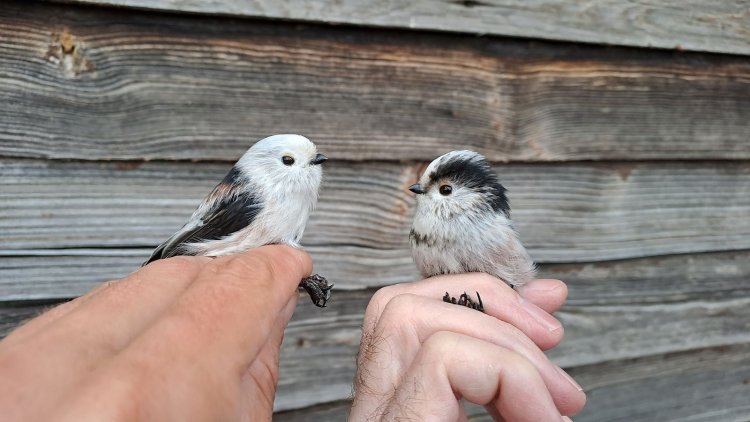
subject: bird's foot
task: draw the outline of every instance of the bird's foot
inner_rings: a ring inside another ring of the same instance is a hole
[[[326,278],[317,274],[315,274],[303,279],[300,283],[299,287],[304,289],[309,295],[313,303],[318,307],[326,307],[327,301],[330,299],[331,291],[334,285],[329,283]]]
[[[443,301],[445,302],[467,307],[484,313],[483,303],[481,297],[477,291],[477,302],[474,302],[469,295],[465,292],[459,296],[459,298],[452,297],[447,291],[443,297]]]

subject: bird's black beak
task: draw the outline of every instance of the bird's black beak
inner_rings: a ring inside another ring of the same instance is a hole
[[[311,159],[311,164],[318,165],[323,163],[329,159],[324,155],[322,154],[316,154],[315,158],[312,161]]]
[[[422,194],[426,193],[421,184],[414,184],[409,187],[409,190],[416,194]]]

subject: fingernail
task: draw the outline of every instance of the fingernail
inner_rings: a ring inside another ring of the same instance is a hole
[[[542,309],[538,307],[532,303],[521,298],[520,301],[521,305],[532,318],[541,324],[551,332],[557,331],[562,328],[561,324],[558,320],[548,313]]]
[[[556,366],[557,371],[574,387],[579,391],[583,391],[583,388],[568,374],[561,368]]]
[[[566,416],[562,416],[562,418],[563,422],[572,422],[572,419]]]

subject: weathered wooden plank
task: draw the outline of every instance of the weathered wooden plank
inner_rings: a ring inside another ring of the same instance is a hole
[[[575,266],[565,265],[543,266],[540,276],[564,278],[570,288],[569,304],[557,315],[566,326],[566,340],[548,355],[565,368],[604,364],[608,361],[750,342],[750,289],[746,283],[750,272],[750,251],[734,253],[724,253],[666,257]],[[350,393],[363,311],[374,289],[352,291],[338,290],[329,307],[322,311],[305,300],[301,300],[293,320],[287,330],[281,358],[282,368],[277,409],[293,409],[347,398]],[[6,328],[37,311],[25,311],[16,304],[12,308],[0,307],[0,315],[4,315]]]
[[[746,1],[721,1],[708,3],[698,0],[681,1],[673,0],[621,2],[616,0],[597,1],[593,0],[578,1],[540,0],[519,2],[512,0],[455,1],[427,0],[416,1],[390,0],[367,1],[363,0],[333,0],[309,2],[295,0],[225,1],[165,0],[66,0],[74,2],[196,13],[244,16],[415,29],[449,31],[607,44],[745,54],[750,54],[750,14],[750,4]]]
[[[628,360],[571,369],[571,374],[585,386],[588,396],[588,405],[581,414],[576,417],[576,421],[606,421],[620,422],[637,420],[648,421],[728,421],[736,422],[747,421],[750,410],[747,399],[750,392],[750,344],[745,343],[733,346],[724,346],[694,351],[674,353],[642,359]]]
[[[583,386],[588,396],[587,407],[573,419],[577,421],[661,421],[746,422],[750,411],[747,401],[750,390],[750,344],[712,348],[612,362],[576,368],[568,369]],[[274,414],[274,421],[285,422],[304,422],[326,420],[345,420],[349,413],[350,401],[343,401],[299,409]],[[493,421],[480,406],[467,406],[469,421]]]
[[[121,11],[75,6],[5,2],[0,13],[0,96],[8,101],[0,102],[0,156],[88,159],[234,160],[254,141],[271,133],[298,132],[313,138],[327,154],[340,159],[430,159],[450,149],[472,148],[494,160],[677,159],[750,159],[747,134],[750,120],[750,63],[742,57],[671,53],[435,34],[310,26],[129,11],[125,20]]]
[[[11,301],[22,300],[63,299],[82,295],[101,282],[120,278],[138,268],[150,251],[146,250],[107,250],[102,251],[90,250],[52,250],[46,255],[10,256],[0,256],[0,300]],[[84,255],[75,255],[76,252]]]
[[[74,297],[84,293],[100,282],[123,277],[138,268],[151,253],[151,249],[111,249],[95,250],[67,249],[53,250],[0,251],[0,301]],[[313,247],[306,248],[312,255],[315,262],[315,271],[325,275],[336,284],[336,289],[359,289],[369,286],[379,286],[415,280],[419,277],[410,255],[404,255],[404,250],[382,250],[369,248],[344,246],[332,247]]]
[[[351,403],[350,399],[336,402],[322,404],[304,408],[284,411],[275,412],[273,416],[273,420],[279,422],[307,422],[330,421],[344,421],[348,419]]]
[[[612,262],[542,265],[539,276],[562,279],[569,283],[570,290],[569,305],[678,302],[691,300],[728,298],[745,288],[742,282],[750,276],[750,251],[673,256]],[[150,253],[149,249],[106,250],[31,250],[25,255],[0,255],[0,301],[60,299],[81,295],[101,282],[122,277],[137,268]],[[317,270],[336,282],[337,290],[380,286],[419,279],[411,258],[398,251],[387,251],[348,247],[336,248],[310,247]]]
[[[587,262],[665,254],[746,249],[750,244],[750,162],[698,163],[568,164],[543,165],[515,164],[496,167],[509,191],[517,226],[533,257],[540,262]],[[61,248],[149,248],[161,242],[182,225],[199,202],[230,167],[224,164],[156,163],[130,165],[126,163],[50,162],[30,160],[0,160],[0,230],[3,240],[0,244],[2,254],[27,255],[35,253],[17,250]],[[319,205],[312,217],[302,243],[334,254],[396,265],[409,265],[407,234],[411,223],[414,200],[406,188],[415,181],[422,164],[332,162],[328,165]],[[376,273],[372,285],[383,284]],[[362,286],[362,280],[344,284]]]

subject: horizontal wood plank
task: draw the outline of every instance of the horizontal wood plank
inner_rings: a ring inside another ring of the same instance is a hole
[[[648,421],[734,422],[747,421],[750,410],[747,398],[750,393],[750,345],[746,342],[737,345],[682,352],[573,368],[570,372],[587,391],[588,406],[575,418],[577,422],[600,421],[624,422],[637,420]]]
[[[541,266],[540,277],[558,278],[569,282],[571,291],[568,301],[569,305],[590,304],[611,304],[677,302],[690,300],[727,298],[743,287],[741,281],[750,277],[750,251],[673,256],[612,262],[569,264],[546,264]],[[146,249],[105,249],[101,250],[40,250],[0,252],[0,301],[62,299],[78,296],[104,281],[120,278],[137,269],[151,251]],[[316,270],[335,282],[337,291],[368,287],[374,287],[415,280],[419,277],[410,256],[397,256],[397,252],[358,248],[324,248],[308,247],[314,259]],[[6,255],[10,252],[26,255]]]
[[[431,159],[451,149],[476,149],[496,161],[533,161],[671,159],[750,159],[747,137],[750,119],[750,62],[740,57],[635,50],[356,28],[307,26],[256,21],[161,14],[118,10],[7,1],[0,12],[0,95],[7,100],[0,103],[0,156],[96,160],[235,160],[253,142],[272,133],[299,132],[313,139],[329,157],[351,160]]]
[[[586,262],[666,254],[745,249],[750,243],[750,162],[715,163],[565,164],[546,165],[512,164],[495,167],[509,190],[514,220],[525,244],[538,262]],[[3,237],[0,253],[16,255],[35,254],[26,250],[61,248],[153,248],[183,225],[199,202],[231,166],[222,164],[150,163],[131,165],[127,163],[49,162],[30,160],[1,160],[0,165],[0,231]],[[422,164],[332,162],[327,164],[318,208],[313,214],[302,243],[312,248],[386,261],[398,266],[409,263],[408,235],[415,201],[406,188],[416,180]],[[144,259],[148,251],[138,251]]]
[[[614,0],[595,0],[575,1],[537,0],[520,2],[512,0],[451,1],[429,0],[410,1],[396,0],[331,0],[311,2],[291,0],[221,1],[169,0],[66,0],[75,2],[196,13],[258,17],[330,23],[460,32],[632,46],[733,53],[750,55],[748,3],[744,1],[716,1],[708,3],[698,0],[670,0],[625,2]]]
[[[741,344],[736,346],[711,348],[612,362],[571,369],[567,369],[582,385],[587,393],[588,401],[583,411],[573,419],[577,422],[591,422],[670,421],[712,422],[745,422],[750,409],[746,401],[750,391],[750,344]],[[286,422],[308,422],[324,420],[345,420],[349,413],[350,401],[342,401],[300,409],[276,413],[273,421]],[[467,410],[470,422],[493,421],[480,406],[468,405]]]
[[[543,266],[540,276],[561,278],[568,283],[570,291],[568,304],[557,314],[566,328],[566,338],[562,344],[548,353],[555,362],[566,368],[605,364],[610,361],[750,342],[750,287],[746,284],[750,271],[750,251],[743,252],[676,256],[573,266],[568,264]],[[287,329],[281,357],[282,367],[277,410],[294,409],[316,404],[346,399],[350,395],[363,312],[374,289],[349,291],[336,289],[329,307],[323,310],[316,308],[306,300],[301,300],[292,322]],[[4,329],[8,329],[16,322],[33,315],[39,309],[25,309],[17,304],[0,307]],[[586,381],[586,387],[595,386],[592,381]]]

